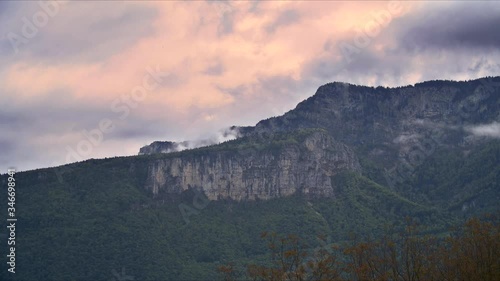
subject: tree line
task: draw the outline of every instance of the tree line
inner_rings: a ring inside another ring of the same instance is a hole
[[[347,242],[317,249],[311,250],[301,238],[294,235],[279,235],[275,233],[263,233],[262,238],[267,239],[271,262],[264,264],[250,264],[242,267],[231,263],[217,267],[224,280],[288,280],[293,281],[320,280],[343,281],[347,280],[362,281],[476,281],[500,281],[500,226],[497,216],[490,215],[481,219],[473,218],[460,227],[445,235],[422,235],[420,227],[409,219],[403,232],[395,234],[386,234],[377,239],[359,239],[354,236]]]

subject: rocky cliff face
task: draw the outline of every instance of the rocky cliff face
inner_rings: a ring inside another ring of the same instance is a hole
[[[276,197],[287,196],[299,192],[307,196],[334,196],[334,189],[331,182],[331,177],[340,171],[349,170],[360,172],[360,165],[353,151],[347,146],[334,140],[331,136],[324,132],[313,132],[300,143],[294,143],[284,144],[277,148],[265,148],[259,151],[253,149],[236,152],[219,151],[211,152],[201,155],[193,155],[170,157],[156,161],[149,166],[146,188],[156,195],[163,193],[179,193],[190,188],[201,189],[210,200],[215,200],[225,198],[236,200],[268,199]]]
[[[294,109],[281,116],[261,121],[254,127],[242,128],[242,135],[250,135],[295,130],[299,128],[324,128],[336,139],[348,145],[358,153],[387,168],[391,168],[395,161],[412,156],[413,151],[418,150],[420,154],[428,155],[440,147],[456,148],[466,150],[481,143],[482,137],[472,133],[471,128],[500,121],[500,77],[494,77],[465,82],[445,81],[432,81],[399,88],[369,87],[340,83],[331,83],[321,86],[313,96],[302,102]]]
[[[410,86],[396,88],[370,87],[360,86],[343,83],[332,83],[321,86],[314,96],[298,104],[296,108],[281,116],[261,121],[256,126],[245,129],[247,134],[252,132],[289,130],[304,127],[319,127],[327,129],[341,139],[352,140],[353,137],[367,139],[373,136],[391,137],[413,132],[411,130],[425,125],[429,126],[433,125],[452,126],[472,124],[491,121],[499,118],[499,108],[500,77],[495,78],[485,78],[469,82],[440,81],[426,82]]]
[[[139,155],[153,154],[158,153],[168,153],[172,152],[177,151],[177,148],[178,144],[174,142],[166,141],[156,141],[148,145],[144,146],[140,148]]]

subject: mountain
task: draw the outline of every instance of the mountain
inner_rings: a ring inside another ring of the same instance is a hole
[[[16,173],[16,238],[19,243],[16,250],[18,272],[14,280],[124,280],[124,275],[140,280],[202,280],[218,278],[215,267],[228,261],[243,263],[267,260],[266,243],[259,238],[261,231],[292,233],[305,238],[313,246],[319,244],[315,236],[326,235],[331,243],[342,243],[353,233],[363,236],[379,236],[389,229],[402,229],[407,215],[425,227],[426,232],[441,235],[470,216],[499,211],[500,187],[500,135],[498,123],[500,119],[500,77],[487,77],[467,82],[431,81],[398,88],[368,87],[335,82],[321,86],[315,94],[284,115],[264,120],[252,127],[232,127],[239,132],[237,139],[194,149],[171,152],[174,142],[157,142],[143,148],[138,156],[94,159],[53,168]],[[10,280],[4,263],[0,279]],[[0,183],[7,185],[7,175],[0,175]],[[1,202],[8,202],[3,192]]]
[[[211,150],[205,149],[207,158],[195,158],[196,152],[190,153],[188,157],[169,155],[150,166],[146,187],[155,194],[161,191],[178,192],[192,188],[202,188],[211,200],[228,197],[237,200],[289,195],[301,190],[314,194],[333,194],[333,188],[327,179],[338,171],[349,170],[362,174],[379,184],[388,186],[396,190],[413,188],[404,184],[413,179],[416,170],[436,152],[451,151],[464,154],[494,139],[487,136],[479,136],[472,133],[475,127],[493,125],[500,119],[499,88],[499,77],[464,82],[446,81],[430,81],[400,88],[368,87],[335,82],[321,86],[315,95],[299,104],[296,108],[281,116],[261,121],[254,127],[239,127],[239,139]],[[158,147],[158,141],[142,148],[140,154],[148,150],[152,154],[171,150]],[[304,130],[320,130],[314,135],[294,143],[295,134],[303,139]],[[319,134],[328,141],[316,148],[314,143]],[[278,154],[273,154],[270,149],[262,150],[262,146],[271,145],[279,148]],[[287,134],[288,144],[283,139],[283,134]],[[423,195],[418,190],[414,196]],[[167,142],[170,147],[174,144]]]

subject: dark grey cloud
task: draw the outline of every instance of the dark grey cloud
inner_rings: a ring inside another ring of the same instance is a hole
[[[11,151],[15,150],[16,146],[17,143],[15,142],[10,141],[2,139],[0,139],[0,152],[1,150],[4,154],[7,153],[9,152],[7,151]]]
[[[234,9],[230,1],[226,0],[216,0],[214,1],[207,1],[213,8],[215,13],[217,16],[219,21],[218,30],[218,35],[220,36],[228,34],[233,32],[234,13]]]
[[[234,97],[235,102],[221,107],[210,109],[193,107],[189,111],[191,116],[195,119],[201,119],[205,116],[212,115],[216,117],[216,121],[202,124],[196,124],[187,127],[194,127],[198,130],[191,138],[195,138],[200,135],[209,136],[219,129],[234,126],[251,126],[256,124],[264,118],[281,115],[293,108],[301,101],[309,96],[313,95],[318,85],[308,79],[302,80],[298,80],[291,76],[287,75],[277,75],[273,76],[259,76],[254,82],[242,84],[232,87],[226,87],[216,86],[219,91]]]
[[[218,86],[216,87],[222,92],[227,93],[236,98],[238,98],[243,97],[245,93],[248,93],[249,89],[248,85],[239,85],[235,87],[226,88]]]
[[[228,34],[233,32],[233,24],[234,18],[232,13],[227,12],[223,14],[221,18],[221,22],[219,26],[218,31],[219,35],[223,35]]]
[[[397,37],[403,47],[409,50],[430,48],[434,49],[451,48],[477,48],[481,49],[496,48],[500,48],[500,32],[497,30],[500,25],[500,6],[498,2],[472,2],[456,3],[449,5],[430,5],[419,12],[401,20],[403,24],[397,26]]]
[[[102,119],[109,119],[118,125],[111,135],[115,133],[121,138],[129,133],[123,133],[120,131],[130,131],[130,128],[138,128],[139,133],[145,135],[154,135],[154,129],[150,129],[151,126],[156,128],[163,126],[159,120],[151,120],[141,116],[148,109],[145,105],[139,102],[135,103],[135,107],[128,107],[129,111],[126,117],[122,120],[123,112],[119,112],[113,111],[111,106],[115,99],[104,100],[99,103],[79,100],[66,91],[53,91],[41,97],[28,99],[21,102],[10,102],[2,100],[10,105],[0,112],[0,130],[9,132],[13,135],[25,132],[35,135],[47,133],[48,134],[59,134],[63,135],[72,131],[78,132],[82,130],[90,130],[98,127],[99,123]],[[12,93],[6,92],[6,96],[12,95]],[[119,100],[119,95],[115,97]]]
[[[26,120],[26,116],[25,115],[21,115],[20,116],[18,112],[13,112],[9,109],[3,109],[0,113],[0,126],[1,126],[5,128],[14,129],[18,123],[24,122],[28,122],[30,120]]]
[[[281,12],[277,18],[270,24],[266,27],[266,31],[269,33],[273,33],[275,32],[277,28],[295,23],[299,21],[300,19],[300,15],[297,11],[293,10],[286,10],[282,12]]]
[[[296,106],[302,100],[314,94],[318,86],[314,80],[310,79],[299,80],[289,75],[277,75],[273,76],[259,76],[254,83],[243,84],[230,88],[219,88],[222,92],[227,93],[235,97],[236,102],[221,109],[214,110],[212,113],[217,115],[225,122],[217,124],[221,127],[234,125],[243,126],[254,125],[262,119],[283,114]]]
[[[188,81],[188,77],[183,77],[173,72],[169,73],[169,74],[162,78],[161,86],[158,88],[169,88],[171,89],[179,86],[187,82]]]
[[[63,55],[70,56],[82,54],[85,56],[90,55],[100,59],[119,52],[124,47],[129,46],[139,39],[153,34],[152,22],[157,15],[155,10],[139,6],[131,5],[121,13],[113,17],[107,17],[88,23],[88,25],[78,30],[74,30],[69,34],[62,37],[58,37],[60,40],[55,48],[53,44],[50,44],[54,38],[46,38],[45,46],[50,46],[50,48],[45,47],[44,49],[49,55],[53,49],[59,49],[54,51],[54,55]],[[108,9],[113,7],[104,7]]]
[[[339,46],[330,39],[325,41],[322,54],[304,64],[302,76],[317,80],[319,84],[335,81],[340,81],[358,84],[393,86],[411,84],[408,80],[416,78],[420,81],[439,79],[449,79],[453,80],[466,78],[471,79],[489,75],[496,76],[500,71],[500,33],[496,31],[500,23],[500,5],[491,2],[441,3],[431,3],[402,17],[396,18],[375,37],[370,37],[367,46],[359,47],[355,45],[355,39],[359,34],[354,32],[341,41],[351,44],[355,51],[347,62]]]
[[[383,84],[390,77],[394,79],[401,76],[408,68],[410,61],[404,58],[399,56],[383,55],[377,54],[368,48],[366,48],[356,55],[353,60],[348,63],[336,54],[327,54],[313,59],[306,64],[303,69],[303,76],[310,77],[318,82],[319,85],[326,83],[335,81],[342,82],[348,82],[358,84],[366,84],[369,79],[376,77],[377,83]]]
[[[75,61],[98,61],[106,58],[129,46],[141,38],[152,35],[154,31],[152,24],[157,15],[157,10],[132,3],[128,3],[120,5],[115,5],[111,2],[99,2],[94,5],[88,5],[82,2],[70,2],[59,6],[58,12],[51,16],[46,26],[39,27],[35,36],[29,39],[27,43],[19,45],[19,53],[15,53],[10,40],[5,35],[10,32],[25,38],[22,31],[25,24],[21,19],[25,17],[32,22],[33,15],[44,10],[34,2],[29,5],[20,3],[17,8],[17,12],[9,15],[0,21],[3,26],[0,30],[4,36],[0,40],[0,56],[8,56],[14,59],[30,59],[55,62],[71,59]]]
[[[16,58],[16,54],[9,38],[9,34],[15,33],[22,37],[23,20],[22,22],[23,17],[29,18],[40,8],[35,2],[29,1],[0,1],[0,63],[1,61],[0,68],[20,57]]]
[[[262,0],[254,0],[256,1],[252,1],[252,5],[249,9],[248,11],[251,13],[258,14],[262,11],[261,10],[259,6],[260,3],[262,3]]]
[[[52,166],[66,163],[67,147],[76,148],[80,140],[87,139],[83,133],[98,130],[100,121],[106,118],[113,122],[113,130],[103,133],[103,142],[96,147],[94,151],[105,148],[107,152],[101,156],[113,156],[124,152],[122,148],[113,146],[113,142],[130,143],[146,142],[152,140],[162,139],[173,134],[179,134],[182,128],[173,128],[164,124],[176,124],[176,120],[151,120],[141,115],[142,111],[147,109],[140,106],[132,110],[130,115],[123,120],[119,119],[119,115],[111,111],[107,104],[100,105],[85,105],[74,101],[70,103],[50,99],[45,102],[22,104],[14,104],[0,113],[0,131],[9,133],[0,135],[0,169],[4,170],[10,166],[23,170],[46,166]]]
[[[207,1],[212,7],[214,12],[217,16],[219,21],[218,30],[218,36],[222,36],[233,32],[234,12],[234,9],[231,3],[231,1],[227,0],[216,0],[212,1],[208,0]],[[203,16],[202,18],[202,25],[203,23]]]
[[[259,88],[270,91],[272,91],[281,96],[286,95],[294,95],[297,91],[299,86],[297,81],[292,77],[288,75],[276,75],[272,76],[265,76],[258,78]]]
[[[162,136],[169,134],[171,129],[164,124],[173,124],[177,121],[173,119],[169,120],[168,118],[164,119],[158,119],[152,120],[144,118],[135,115],[123,121],[116,119],[111,119],[114,121],[115,129],[109,134],[108,139],[115,140],[121,140],[148,139],[155,139],[153,140],[161,139]]]
[[[214,64],[205,69],[203,73],[207,75],[214,76],[219,76],[225,73],[225,66],[220,62],[218,62]]]
[[[17,8],[18,7],[14,1],[0,1],[0,16],[5,15],[7,15],[13,12],[13,10]]]

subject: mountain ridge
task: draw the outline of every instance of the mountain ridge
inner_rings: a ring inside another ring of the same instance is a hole
[[[455,149],[465,153],[475,147],[485,143],[489,139],[474,136],[466,129],[472,126],[491,123],[500,120],[500,108],[499,91],[500,77],[487,77],[469,81],[435,80],[394,88],[360,86],[341,82],[333,82],[320,86],[314,95],[301,102],[293,109],[280,116],[268,118],[259,122],[254,127],[237,127],[241,138],[250,137],[255,142],[267,142],[278,134],[289,133],[306,129],[322,129],[337,142],[344,144],[353,149],[357,158],[362,158],[362,163],[378,163],[378,174],[371,178],[379,184],[388,185],[396,189],[405,181],[410,180],[414,169],[418,166],[437,150],[444,149]],[[236,184],[235,189],[245,189],[244,185]],[[366,173],[368,169],[362,168],[358,173]],[[388,176],[387,170],[393,171]],[[211,186],[212,182],[204,184]]]

